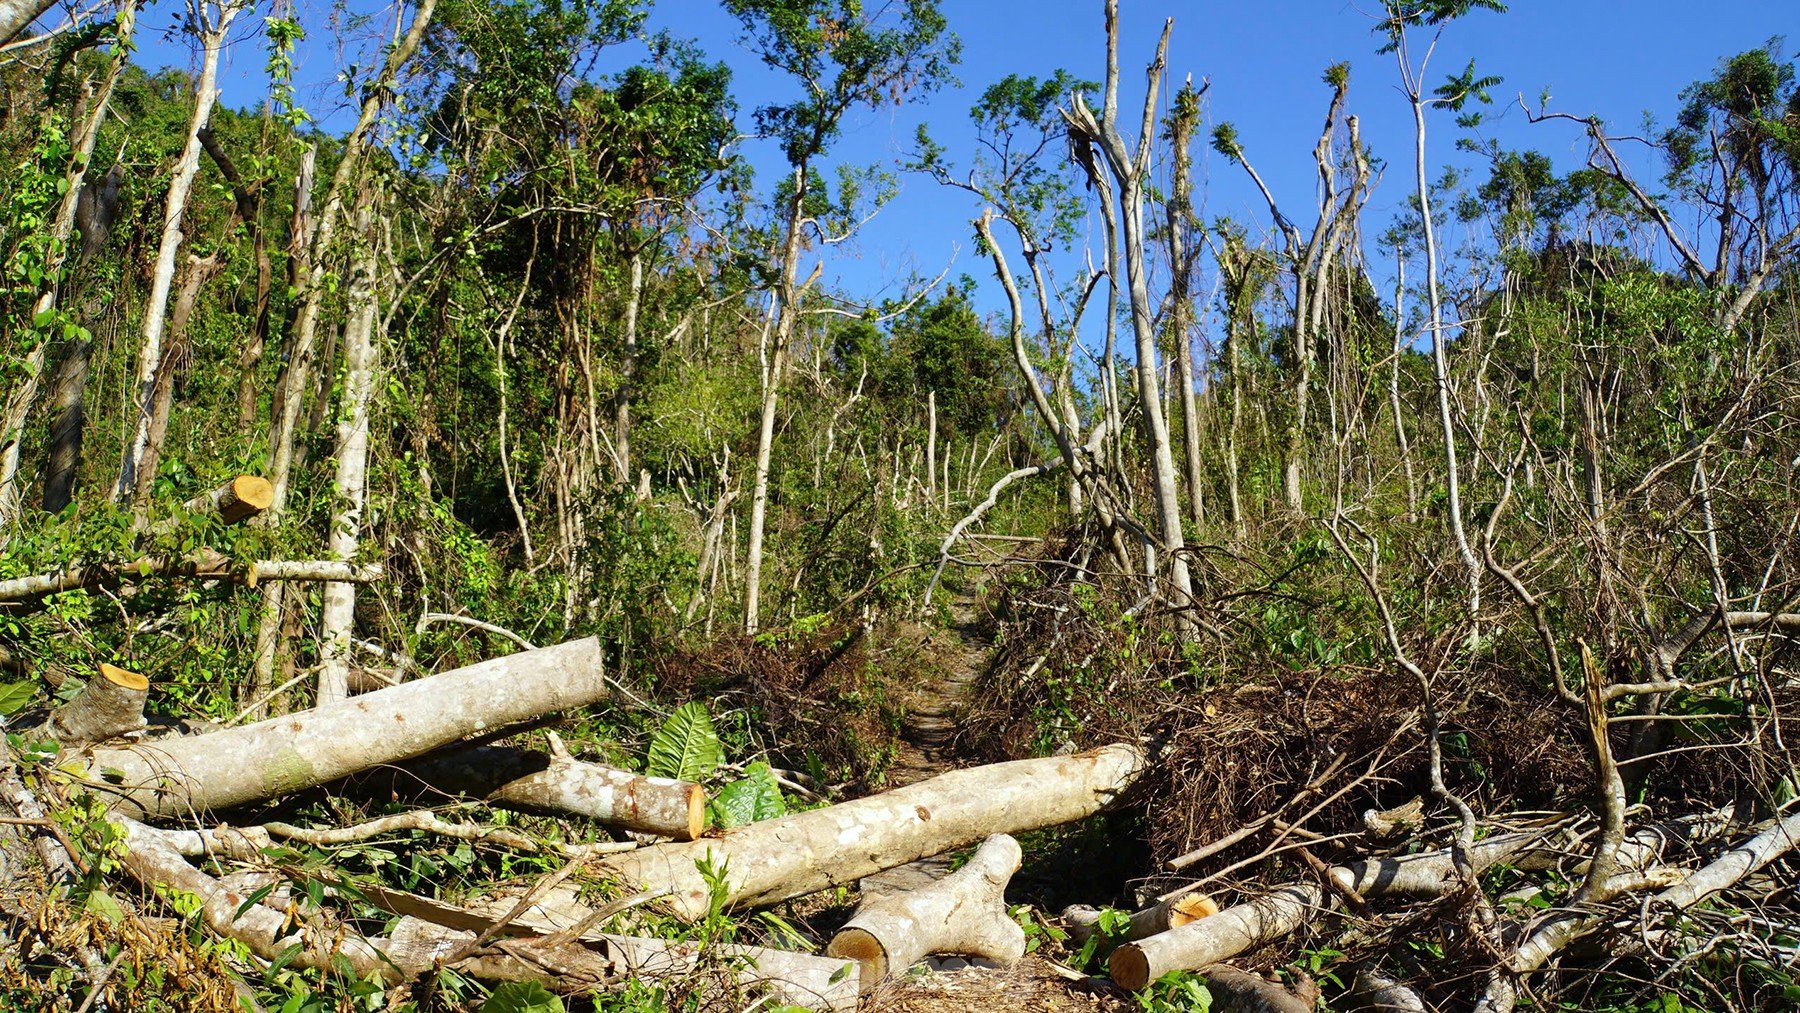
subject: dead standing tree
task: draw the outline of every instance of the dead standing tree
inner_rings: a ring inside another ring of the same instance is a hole
[[[1118,90],[1118,25],[1116,0],[1108,0],[1106,7],[1107,68],[1100,114],[1095,113],[1078,90],[1063,114],[1069,126],[1072,151],[1091,181],[1101,189],[1102,217],[1117,226],[1136,355],[1135,371],[1156,506],[1155,546],[1162,558],[1145,560],[1157,596],[1179,609],[1192,601],[1193,588],[1186,555],[1179,497],[1179,485],[1160,386],[1155,315],[1147,278],[1145,209],[1155,134],[1155,107],[1173,21],[1167,21],[1154,58],[1146,71],[1148,84],[1136,145],[1128,144],[1119,127]],[[1116,291],[1122,282],[1116,275],[1108,279]],[[1166,567],[1167,583],[1158,579]]]

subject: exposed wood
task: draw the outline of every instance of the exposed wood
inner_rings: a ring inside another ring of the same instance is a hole
[[[89,765],[113,811],[136,818],[167,817],[261,801],[334,781],[373,766],[407,759],[469,736],[492,732],[556,712],[596,703],[612,695],[602,675],[599,640],[588,638],[553,647],[497,658],[427,679],[411,682],[324,707],[203,735],[164,740],[124,749],[97,749]]]
[[[88,681],[72,700],[54,710],[39,732],[57,740],[66,753],[81,746],[140,731],[145,728],[144,708],[150,681],[142,675],[102,662],[96,676]]]
[[[669,889],[662,905],[682,918],[702,918],[709,908],[709,885],[695,866],[703,860],[725,868],[725,902],[732,908],[768,904],[854,881],[884,870],[975,843],[994,833],[1014,833],[1072,822],[1092,815],[1132,783],[1143,769],[1144,758],[1134,746],[1114,745],[1082,754],[1007,762],[949,772],[893,791],[727,831],[718,838],[652,848],[602,861],[600,867],[636,889]]]
[[[256,475],[243,474],[236,476],[214,489],[193,498],[184,503],[182,509],[189,513],[213,512],[217,514],[220,522],[226,525],[236,524],[259,514],[271,505],[274,491],[268,480]]]
[[[830,956],[854,960],[861,966],[863,989],[868,989],[891,974],[902,973],[927,955],[948,954],[980,957],[1009,967],[1025,954],[1026,941],[1023,929],[1009,916],[1004,897],[1005,886],[1021,864],[1022,853],[1017,841],[1004,833],[989,837],[963,867],[927,886],[869,898],[831,939],[827,951]]]

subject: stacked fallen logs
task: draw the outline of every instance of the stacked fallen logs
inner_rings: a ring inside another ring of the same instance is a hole
[[[70,788],[99,798],[127,847],[120,866],[149,893],[174,889],[194,897],[203,924],[264,960],[373,976],[389,983],[444,967],[491,982],[534,981],[564,991],[614,988],[621,980],[704,978],[817,1010],[851,1010],[876,987],[933,955],[960,955],[1007,968],[1025,954],[1025,933],[1007,909],[1005,891],[1023,856],[1012,834],[1079,820],[1100,811],[1140,776],[1146,760],[1132,745],[957,770],[891,791],[703,836],[706,797],[700,785],[633,774],[578,759],[551,733],[548,753],[487,740],[554,714],[611,700],[596,639],[517,653],[257,724],[171,738],[143,739],[148,679],[107,665],[35,728],[61,744]],[[1568,855],[1570,820],[1403,856],[1372,856],[1328,866],[1302,849],[1315,874],[1223,908],[1188,885],[1131,914],[1070,907],[1063,919],[1078,943],[1091,938],[1118,987],[1141,990],[1172,971],[1197,971],[1231,1008],[1297,1013],[1313,1008],[1318,993],[1307,978],[1280,985],[1229,963],[1350,907],[1360,915],[1391,899],[1470,898],[1475,877],[1498,865],[1538,869]],[[566,863],[521,894],[472,899],[460,905],[360,883],[353,898],[398,918],[384,935],[364,935],[313,898],[288,893],[266,855],[278,840],[333,846],[406,831],[552,854]],[[1683,913],[1781,859],[1800,838],[1800,815],[1767,820],[1735,847],[1711,847],[1732,825],[1727,812],[1607,838],[1588,855],[1614,897],[1643,896],[1644,912]],[[752,946],[648,938],[616,923],[635,907],[654,907],[685,921],[702,922],[719,909],[772,905],[978,844],[958,871],[908,890],[863,893],[861,904],[819,955]],[[1492,930],[1511,958],[1489,974],[1480,1009],[1498,1013],[1511,1008],[1517,978],[1543,967],[1574,941],[1610,929],[1620,910],[1589,904]],[[422,808],[343,827],[312,828],[281,824],[196,827],[195,820],[323,785],[421,804]],[[56,789],[39,776],[34,787],[8,762],[0,763],[0,799],[17,817],[0,823],[0,865],[17,861],[23,830],[52,877],[74,877],[82,860],[33,792]],[[511,827],[456,820],[454,811],[479,804],[584,820],[660,843],[544,841]],[[1427,1009],[1406,984],[1369,966],[1358,971],[1350,998],[1381,1008]],[[611,879],[627,896],[597,907],[563,885],[579,869]],[[192,858],[237,862],[244,870],[217,877]],[[1678,945],[1640,924],[1636,945]]]
[[[958,954],[1009,965],[1025,953],[1024,932],[1008,913],[1003,892],[1022,855],[1012,833],[1083,819],[1115,799],[1144,768],[1140,751],[1121,744],[1087,753],[959,770],[885,793],[704,836],[705,796],[699,784],[632,774],[577,759],[553,733],[549,753],[480,741],[613,696],[592,638],[509,655],[311,710],[196,735],[143,739],[143,706],[151,685],[142,676],[108,665],[38,728],[62,744],[67,787],[99,798],[126,845],[121,867],[148,892],[176,889],[196,897],[203,924],[263,959],[300,967],[346,969],[389,982],[445,966],[490,981],[538,981],[563,990],[608,988],[629,977],[665,979],[703,973],[814,1010],[851,1010],[874,985],[932,954]],[[405,830],[561,854],[569,863],[518,899],[456,905],[360,883],[355,896],[400,918],[384,936],[363,936],[330,911],[276,889],[283,877],[268,869],[265,848],[282,839],[329,847]],[[717,947],[619,934],[607,926],[627,909],[649,903],[686,920],[700,919],[718,903],[737,908],[775,903],[978,843],[982,845],[958,872],[911,891],[869,897],[821,956],[739,945]],[[195,828],[195,822],[320,786],[419,801],[427,807],[344,827],[314,829],[281,823]],[[484,804],[581,819],[668,842],[544,843],[514,829],[448,819],[444,806]],[[596,909],[569,900],[553,920],[540,909],[553,887],[579,867],[608,877],[632,893],[624,902]],[[16,775],[4,800],[25,823],[50,823]],[[219,878],[192,863],[193,857],[232,861],[250,868]],[[64,843],[41,834],[36,845],[72,875]]]

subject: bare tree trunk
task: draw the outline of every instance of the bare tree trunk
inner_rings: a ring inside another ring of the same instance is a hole
[[[284,514],[295,457],[295,439],[317,331],[327,257],[350,185],[358,174],[377,115],[393,91],[400,70],[417,49],[434,12],[436,0],[419,0],[411,26],[399,44],[390,51],[379,77],[366,89],[358,120],[348,136],[327,193],[326,204],[308,238],[302,265],[295,277],[294,318],[286,370],[275,391],[269,445],[273,500],[266,514],[268,524],[278,523]],[[265,596],[259,622],[256,656],[252,685],[260,688],[272,685],[279,633],[283,625],[283,594],[276,584]],[[302,221],[302,203],[296,203],[296,224]],[[308,175],[303,165],[302,180]]]
[[[0,0],[0,44],[11,42],[36,20],[57,5],[58,0]]]
[[[551,647],[513,654],[296,714],[200,735],[161,740],[129,748],[97,750],[92,759],[93,770],[113,772],[101,788],[114,812],[137,818],[168,817],[262,801],[341,779],[372,767],[414,757],[467,737],[491,732],[608,698],[613,691],[600,675],[600,643],[593,637]]]
[[[637,888],[670,890],[660,904],[684,919],[702,918],[710,908],[712,889],[695,862],[709,860],[724,871],[725,904],[736,907],[770,904],[862,879],[866,876],[980,841],[995,833],[1013,833],[1071,822],[1092,815],[1129,786],[1143,770],[1143,755],[1133,746],[1113,745],[1077,755],[1022,760],[952,771],[893,791],[729,830],[721,837],[644,849],[601,860],[599,870]]]
[[[631,411],[638,355],[638,331],[643,282],[643,251],[634,247],[629,264],[630,274],[629,291],[624,323],[624,347],[621,360],[621,376],[614,397],[614,451],[617,461],[618,482],[628,487],[633,481],[631,467]]]
[[[1190,148],[1199,113],[1199,95],[1188,82],[1177,96],[1175,110],[1170,120],[1170,138],[1174,160],[1171,197],[1167,205],[1167,233],[1171,265],[1171,337],[1174,348],[1182,418],[1184,458],[1188,496],[1188,521],[1198,529],[1205,521],[1200,432],[1200,418],[1195,388],[1196,376],[1191,332],[1194,318],[1192,287],[1192,266],[1186,246],[1188,231],[1193,221]]]
[[[757,455],[754,467],[745,593],[745,630],[752,635],[759,629],[760,594],[770,467],[779,392],[788,345],[796,324],[799,298],[805,286],[797,283],[801,243],[802,210],[806,192],[806,169],[799,166],[794,173],[794,192],[789,201],[774,311],[777,315],[772,341],[765,342],[762,369],[762,401],[758,434]]]
[[[198,134],[207,126],[218,92],[216,85],[220,55],[231,22],[241,8],[232,0],[222,0],[215,7],[216,14],[208,18],[204,0],[194,12],[199,25],[203,50],[201,73],[195,94],[195,104],[184,147],[174,167],[164,209],[163,227],[143,321],[143,335],[137,370],[134,400],[137,409],[134,433],[125,450],[114,495],[119,502],[126,503],[136,490],[154,413],[158,372],[163,368],[165,323],[178,250],[184,239],[182,228],[189,196],[199,168],[202,145]]]
[[[1406,85],[1415,123],[1415,157],[1416,195],[1419,203],[1427,274],[1427,290],[1433,351],[1433,363],[1446,466],[1448,523],[1458,552],[1468,572],[1468,611],[1471,616],[1479,614],[1482,566],[1471,545],[1464,526],[1452,390],[1447,365],[1447,342],[1439,282],[1438,251],[1431,209],[1426,159],[1425,101],[1409,69],[1404,68],[1405,51],[1400,49]]]
[[[365,200],[358,225],[364,245],[358,256],[348,295],[349,318],[345,332],[345,380],[336,441],[336,502],[327,543],[332,556],[351,562],[358,555],[363,510],[366,497],[371,402],[378,382],[379,365],[374,333],[378,304],[375,275],[377,271],[376,235],[371,228],[370,201]],[[356,587],[349,583],[328,583],[323,590],[321,659],[316,700],[321,706],[347,698]]]
[[[1148,73],[1149,84],[1135,152],[1128,147],[1118,128],[1117,0],[1108,0],[1106,9],[1107,67],[1103,114],[1097,118],[1078,92],[1068,117],[1073,129],[1083,132],[1093,147],[1103,152],[1112,176],[1117,182],[1116,195],[1136,351],[1140,406],[1151,461],[1161,549],[1168,557],[1169,588],[1158,591],[1178,605],[1192,600],[1192,585],[1186,558],[1176,473],[1158,377],[1157,348],[1153,320],[1156,310],[1149,296],[1145,258],[1144,185],[1149,173],[1157,87],[1165,61],[1171,21],[1167,23]]]

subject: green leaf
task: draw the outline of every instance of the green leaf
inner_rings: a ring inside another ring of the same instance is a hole
[[[0,684],[0,716],[8,716],[24,708],[34,698],[37,688],[36,680],[25,680],[23,681]]]
[[[649,776],[674,778],[691,781],[701,781],[711,775],[723,761],[722,747],[705,706],[697,702],[690,702],[681,706],[666,720],[649,744],[646,772]]]
[[[744,777],[727,784],[718,792],[711,805],[715,824],[721,827],[733,827],[785,815],[787,810],[780,789],[772,771],[766,763],[758,762],[748,768]]]
[[[118,924],[124,920],[126,915],[121,905],[102,888],[97,888],[88,895],[84,906],[87,911],[96,915],[110,924]]]
[[[511,982],[498,986],[480,1008],[480,1013],[566,1013],[562,999],[546,990],[540,982]]]

